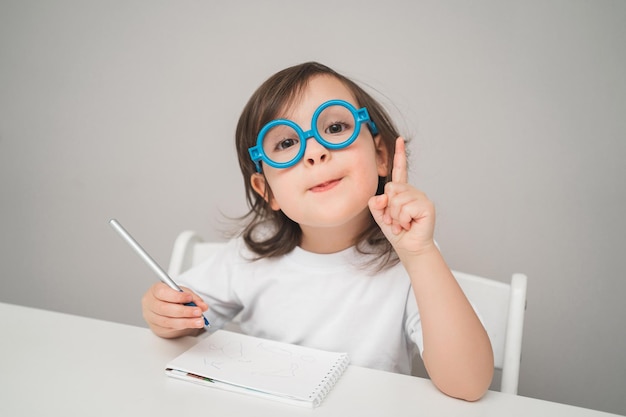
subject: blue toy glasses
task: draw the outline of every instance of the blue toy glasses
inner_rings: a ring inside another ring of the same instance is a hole
[[[311,125],[311,130],[304,132],[301,127],[291,120],[283,119],[272,120],[265,125],[258,134],[256,146],[249,148],[250,155],[256,166],[257,172],[261,172],[260,160],[275,168],[289,168],[301,160],[305,152],[307,139],[313,138],[324,147],[331,150],[343,149],[353,143],[359,135],[362,123],[366,122],[373,136],[379,132],[371,119],[366,108],[357,109],[348,102],[341,100],[330,100],[320,105],[313,114]]]

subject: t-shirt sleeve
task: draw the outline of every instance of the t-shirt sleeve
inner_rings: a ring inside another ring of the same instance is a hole
[[[408,339],[418,348],[420,355],[422,354],[424,348],[423,345],[423,337],[420,314],[413,292],[412,288],[410,288],[407,298],[405,313],[405,331]]]
[[[240,253],[240,246],[236,239],[227,243],[208,258],[180,275],[177,280],[179,285],[189,288],[201,297],[208,304],[209,310],[204,314],[210,322],[213,329],[219,329],[234,318],[242,308],[241,303],[235,289],[235,283],[237,272],[237,265],[244,261]]]

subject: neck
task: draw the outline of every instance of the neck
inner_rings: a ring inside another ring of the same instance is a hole
[[[304,250],[315,253],[326,254],[339,252],[355,245],[357,236],[369,225],[369,209],[366,209],[361,215],[349,222],[338,226],[324,227],[301,225],[302,237],[300,246]]]

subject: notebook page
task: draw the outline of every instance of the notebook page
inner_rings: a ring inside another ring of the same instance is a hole
[[[169,363],[167,367],[199,375],[231,384],[276,395],[313,401],[320,390],[328,391],[341,373],[347,361],[346,354],[325,351],[267,340],[222,330],[218,330],[214,333]]]

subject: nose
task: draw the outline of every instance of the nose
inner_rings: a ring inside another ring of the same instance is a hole
[[[330,158],[330,151],[321,144],[314,138],[308,138],[306,145],[306,149],[303,158],[304,164],[308,166],[314,166],[314,165],[328,161]]]

